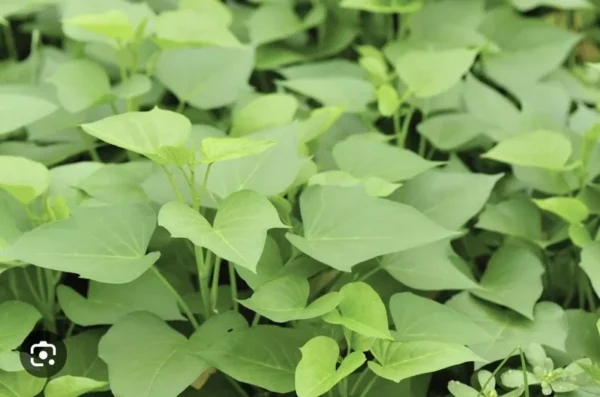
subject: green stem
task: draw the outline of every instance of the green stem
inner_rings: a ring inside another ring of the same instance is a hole
[[[257,326],[259,324],[261,317],[261,315],[257,313],[254,314],[253,320],[251,324],[252,327]]]
[[[357,393],[359,387],[366,377],[367,374],[368,376],[369,371],[368,366],[360,375],[353,386],[350,391],[350,395],[352,396],[356,394],[354,393]]]
[[[199,206],[200,204],[205,192],[209,189],[207,189],[208,180],[211,168],[213,164],[214,163],[211,163],[207,165],[201,188],[197,198],[198,204]]]
[[[97,162],[102,163],[102,160],[99,155],[94,145],[94,143],[90,136],[86,133],[80,130],[80,134],[84,142],[84,143],[87,147],[88,152],[91,158],[94,162]]]
[[[184,312],[195,329],[199,328],[199,325],[194,315],[189,307],[181,295],[177,291],[169,282],[160,272],[155,266],[150,267],[157,277],[175,298]]]
[[[510,352],[496,368],[492,373],[490,376],[482,386],[480,390],[477,395],[477,397],[483,396],[483,392],[498,373],[503,367],[506,363],[520,347],[516,347]]]
[[[199,287],[203,303],[203,307],[205,315],[205,318],[209,318],[212,314],[211,305],[211,297],[209,281],[209,276],[211,271],[210,264],[204,262],[203,251],[202,247],[196,246],[195,244],[194,248],[198,275],[199,281]]]
[[[367,385],[359,397],[366,397],[378,379],[378,377],[376,374],[373,378]]]
[[[239,311],[238,295],[236,274],[234,266],[231,262],[228,263],[229,273],[230,285],[231,289],[231,293],[233,305],[235,311]]]
[[[176,195],[179,202],[183,204],[185,202],[181,193],[177,185],[174,180],[172,175],[166,166],[161,164],[161,166],[166,175],[169,182],[172,188]]]
[[[529,389],[527,372],[525,360],[523,350],[519,347],[520,359],[522,368],[523,376],[525,397],[529,397],[530,396]]]
[[[420,157],[425,158],[426,140],[425,136],[419,135],[419,140],[418,153]]]
[[[232,378],[226,375],[225,376],[225,377],[227,380],[240,395],[244,397],[249,397],[248,393],[239,385],[237,381],[236,381]]]
[[[43,301],[40,296],[38,289],[33,285],[33,282],[26,269],[23,269],[24,275],[25,280],[28,285],[35,300],[40,303],[40,306],[43,302]],[[13,286],[12,284],[11,287],[15,287],[13,293],[15,294],[15,298],[18,298],[18,295],[16,293],[17,289],[16,288],[16,282]],[[10,279],[12,280],[14,284],[14,277]]]
[[[66,338],[70,337],[73,333],[74,329],[75,329],[76,325],[75,323],[70,323],[70,324],[67,330],[65,337]]]
[[[369,278],[383,269],[379,266],[378,266],[373,269],[369,271],[359,278],[357,281],[363,281]]]
[[[9,58],[15,61],[18,61],[18,54],[16,45],[10,24],[9,22],[7,25],[3,25],[3,32],[6,46]]]
[[[415,106],[411,104],[410,108],[408,113],[403,120],[402,129],[399,136],[398,137],[398,146],[403,149],[406,145],[406,143],[408,132],[409,127],[413,116],[415,111]]]
[[[211,290],[211,299],[212,311],[217,314],[218,295],[219,283],[221,264],[220,258],[215,255],[215,259],[213,267],[212,285]],[[210,251],[209,252],[210,255]]]
[[[178,105],[176,109],[177,114],[178,113],[182,113],[185,107],[187,101],[181,100]]]

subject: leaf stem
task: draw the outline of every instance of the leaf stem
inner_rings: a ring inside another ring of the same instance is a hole
[[[359,397],[366,397],[371,389],[374,385],[378,379],[378,377],[376,374],[372,379],[367,385]]]
[[[231,262],[228,263],[229,273],[230,284],[231,290],[231,294],[233,305],[233,307],[235,311],[239,311],[238,295],[237,286],[236,272],[234,266]]]
[[[181,99],[176,109],[177,114],[178,113],[182,113],[185,107],[186,103],[186,101]]]
[[[165,165],[161,164],[161,167],[165,173],[170,184],[177,197],[178,201],[183,204],[184,203],[185,203],[182,195],[179,188],[178,187],[174,180],[172,175],[168,169]]]
[[[169,291],[176,299],[184,312],[195,329],[199,329],[199,324],[196,319],[194,315],[185,301],[181,295],[177,291],[169,282],[160,272],[155,266],[150,267],[158,279],[162,282]]]
[[[90,136],[86,133],[80,130],[80,134],[85,145],[87,146],[87,150],[91,158],[94,162],[97,162],[102,163],[102,160],[99,155],[94,145],[94,143]]]
[[[232,386],[241,396],[245,397],[249,397],[248,393],[241,387],[237,381],[230,377],[226,375],[225,376],[225,377],[227,380]]]
[[[414,114],[415,110],[415,106],[411,103],[408,113],[403,120],[402,129],[399,136],[398,137],[398,146],[402,148],[406,147],[406,143],[408,132],[408,130]]]
[[[503,367],[506,363],[513,355],[514,353],[520,349],[520,347],[516,347],[510,352],[496,368],[492,373],[490,376],[482,386],[480,390],[477,395],[477,397],[483,396],[483,392],[487,387],[491,381]]]
[[[201,188],[197,196],[198,206],[201,205],[201,201],[204,195],[204,193],[208,191],[207,185],[209,176],[213,163],[209,163],[206,168]]]
[[[220,276],[221,263],[221,259],[215,254],[215,260],[213,266],[212,286],[211,289],[211,304],[213,313],[218,313],[217,307],[218,299],[219,280]],[[211,255],[211,250],[207,252]]]
[[[10,22],[7,22],[7,25],[3,25],[3,30],[6,48],[10,59],[15,60],[13,61],[18,61],[18,53],[16,45],[10,24]]]
[[[256,313],[255,314],[252,321],[251,326],[253,327],[258,325],[262,316],[260,314]]]
[[[199,281],[199,287],[202,299],[205,318],[209,318],[212,314],[211,305],[211,297],[209,281],[209,276],[211,272],[210,263],[205,263],[203,254],[203,250],[201,246],[194,245],[195,256]]]
[[[357,392],[360,385],[364,380],[368,374],[369,372],[369,368],[367,367],[359,376],[355,383],[351,389],[350,391],[350,395],[352,396]]]
[[[378,266],[371,270],[366,273],[357,280],[358,281],[363,281],[369,278],[383,269],[378,265]]]
[[[525,360],[524,355],[522,348],[519,347],[519,352],[523,375],[525,397],[529,397],[530,396],[529,389],[527,372]]]

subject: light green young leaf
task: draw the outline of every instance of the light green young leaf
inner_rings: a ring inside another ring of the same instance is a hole
[[[342,296],[337,292],[331,292],[308,304],[310,289],[308,280],[299,276],[291,275],[278,278],[259,287],[250,298],[238,301],[243,305],[253,311],[277,323],[281,323],[298,320],[304,320],[322,316],[336,308],[342,299]]]
[[[540,209],[553,213],[568,222],[571,223],[577,224],[586,220],[589,215],[589,211],[587,207],[583,202],[576,198],[570,197],[552,197],[544,199],[531,199]]]
[[[18,129],[29,125],[50,115],[55,112],[58,108],[55,104],[43,98],[30,95],[11,93],[0,93],[0,120],[3,120],[0,124],[0,136],[14,131]]]
[[[50,380],[45,388],[44,395],[46,397],[78,397],[92,392],[104,390],[108,386],[108,382],[99,381],[83,377],[76,377],[67,375]]]
[[[127,14],[119,10],[112,10],[100,13],[78,15],[74,17],[63,19],[64,24],[70,25],[117,40],[128,41],[134,35],[134,30]]]
[[[149,92],[152,88],[152,83],[150,79],[146,76],[141,74],[135,74],[127,79],[126,81],[121,82],[113,88],[114,95],[122,99],[132,99],[139,96],[143,95]]]
[[[240,138],[226,137],[218,138],[208,137],[202,140],[200,151],[203,157],[199,162],[208,164],[225,161],[233,160],[262,153],[273,146],[276,142],[266,139],[262,139],[239,137]]]
[[[450,114],[443,114],[429,118],[418,124],[417,129],[419,133],[430,141],[437,148],[444,151],[453,151],[459,149],[480,135],[486,128],[485,124],[466,113],[452,113]]]
[[[182,165],[190,161],[185,154],[184,146],[191,131],[191,122],[186,117],[174,112],[155,107],[151,111],[141,112],[130,112],[104,118],[98,121],[82,125],[83,131],[105,142],[146,156],[161,163],[173,163],[177,165]]]
[[[378,88],[377,93],[378,107],[379,111],[382,115],[386,117],[390,117],[397,112],[400,105],[400,98],[398,94],[397,90],[388,84],[383,84]]]
[[[351,137],[336,144],[333,149],[333,156],[340,169],[360,178],[371,177],[377,177],[392,182],[396,182],[410,179],[441,164],[440,162],[429,161],[408,150],[395,147],[383,142],[361,137]],[[378,161],[372,161],[375,157]]]
[[[443,240],[434,243],[384,256],[381,262],[381,267],[397,280],[409,287],[420,290],[428,290],[432,291],[474,289],[478,286],[468,267],[460,257],[453,252],[448,240]]]
[[[27,205],[44,193],[48,189],[50,182],[50,175],[48,170],[43,164],[21,157],[0,155],[0,189],[4,190],[23,204]]]
[[[138,204],[81,208],[73,212],[71,218],[46,224],[24,234],[22,238],[1,254],[41,267],[54,270],[79,274],[81,277],[105,283],[118,284],[131,282],[144,273],[158,260],[160,253],[156,252],[146,254],[149,242],[156,225],[156,214],[149,206]]]
[[[567,10],[578,9],[592,9],[593,5],[587,0],[510,0],[513,6],[520,11],[525,12],[530,11],[536,8],[544,6]]]
[[[541,241],[542,235],[541,215],[539,209],[528,199],[515,197],[508,200],[492,205],[488,205],[481,214],[477,223],[476,227],[486,230],[521,238],[527,239],[534,242]]]
[[[460,344],[483,343],[494,338],[463,314],[433,300],[415,295],[409,292],[405,292],[393,295],[390,301],[390,311],[396,330],[392,332],[392,336],[399,342],[421,341],[429,341]]]
[[[371,351],[377,360],[368,363],[370,369],[377,375],[398,383],[403,380],[417,375],[434,372],[449,367],[467,362],[484,362],[484,360],[463,345],[428,341],[394,342],[381,340],[376,341]]]
[[[233,117],[230,135],[234,137],[240,137],[255,132],[283,126],[292,122],[295,114],[298,108],[298,101],[294,96],[286,94],[274,93],[258,97],[246,105],[238,112]]]
[[[321,136],[328,131],[337,120],[342,116],[344,109],[341,105],[334,107],[322,107],[312,110],[309,117],[299,122],[298,126],[300,139],[301,142],[306,143],[311,141]]]
[[[198,378],[209,366],[206,362],[192,352],[188,339],[170,327],[160,319],[149,313],[137,312],[120,319],[104,336],[99,345],[99,357],[108,364],[110,385],[113,393],[125,397],[176,397]]]
[[[389,329],[386,310],[385,306],[378,294],[371,286],[363,282],[355,282],[344,285],[339,292],[342,299],[339,305],[339,313],[336,309],[322,318],[329,323],[342,325],[348,329],[364,336],[385,339],[392,339]]]
[[[287,233],[288,240],[299,249],[314,258],[339,270],[349,271],[354,265],[377,256],[410,249],[453,236],[453,233],[439,226],[411,207],[406,205],[371,197],[360,187],[311,186],[304,191],[300,199],[300,205],[304,227],[304,237]]]
[[[361,366],[366,360],[365,355],[361,352],[353,352],[346,356],[341,363],[337,367],[340,350],[338,345],[335,340],[324,336],[319,336],[312,339],[301,348],[302,357],[296,369],[295,376],[295,381],[296,391],[299,397],[317,397],[322,395],[330,390],[343,379],[347,377]]]
[[[156,36],[155,40],[160,47],[168,49],[181,47],[204,46],[211,46],[234,47],[241,46],[241,44],[234,34],[229,30],[227,25],[223,24],[223,20],[215,19],[213,15],[190,9],[180,9],[176,10],[163,12],[156,18]]]
[[[376,177],[370,177],[359,179],[350,174],[343,171],[335,170],[331,171],[327,171],[313,175],[308,181],[308,186],[319,185],[349,187],[362,185],[370,196],[377,197],[385,197],[389,195],[402,185],[391,183],[383,179]]]
[[[563,134],[556,132],[544,130],[537,130],[517,135],[499,142],[495,147],[482,155],[482,157],[509,164],[519,166],[535,167],[540,168],[558,171],[563,170],[572,153],[572,145],[570,140]]]
[[[46,382],[46,379],[35,377],[27,372],[26,371],[12,372],[8,372],[0,371],[0,395],[10,397],[36,397],[43,389]]]
[[[600,242],[594,242],[584,247],[581,253],[581,260],[579,265],[584,271],[590,279],[592,286],[597,296],[600,296],[600,268],[598,264],[600,260]]]
[[[458,172],[445,172],[433,170],[416,177],[406,183],[392,196],[397,200],[414,207],[439,224],[452,230],[457,230],[482,209],[489,197],[495,185],[503,175],[501,174],[492,175]]]
[[[8,301],[0,304],[0,356],[5,353],[9,352],[19,347],[41,318],[41,314],[32,306],[26,303],[19,301]]]
[[[210,47],[212,48],[187,48],[164,51],[157,62],[155,72],[158,79],[162,84],[176,95],[181,102],[186,102],[195,107],[202,109],[212,109],[228,105],[234,102],[246,87],[254,62],[254,53],[252,49],[244,47],[240,48]]]
[[[465,292],[451,298],[446,304],[450,307],[462,313],[490,334],[494,336],[494,340],[481,343],[473,343],[468,345],[475,353],[490,362],[503,359],[511,353],[518,354],[518,352],[514,352],[514,346],[526,346],[530,343],[535,342],[564,352],[568,329],[568,325],[565,313],[560,306],[549,302],[539,302],[534,309],[534,320],[532,321],[518,314],[481,301]]]
[[[386,0],[382,1],[378,0],[343,0],[339,5],[346,8],[362,10],[370,12],[390,14],[403,13],[413,13],[419,10],[423,5],[423,0],[403,0],[399,1],[395,0]]]
[[[433,97],[446,91],[456,84],[469,69],[473,63],[477,54],[477,50],[459,49],[433,50],[412,50],[405,53],[398,58],[395,63],[396,70],[400,78],[417,97],[422,98]],[[441,69],[440,65],[445,65]]]
[[[281,2],[265,2],[248,18],[248,27],[250,39],[254,45],[258,46],[290,37],[304,29],[304,25],[302,21],[295,12],[291,3]]]
[[[585,247],[586,245],[591,244],[593,240],[586,226],[580,222],[576,224],[569,224],[568,229],[568,235],[572,242],[577,246],[581,248]]]
[[[48,80],[56,88],[59,101],[64,108],[71,113],[77,113],[112,99],[112,93],[108,75],[102,67],[91,61],[83,59],[67,61],[58,66],[55,72]]]
[[[258,386],[275,393],[289,393],[295,390],[295,370],[301,358],[300,348],[306,344],[315,334],[298,329],[277,327],[270,325],[261,325],[247,329],[222,334],[210,348],[197,351],[197,353],[219,370],[238,381]]]
[[[73,323],[83,326],[87,326],[107,324],[113,324],[126,315],[136,311],[145,311],[156,315],[166,321],[183,320],[176,301],[172,294],[158,278],[153,271],[148,271],[130,283],[113,285],[95,282],[90,282],[86,299],[67,285],[59,285],[57,291],[57,297],[61,307],[65,314]]]
[[[212,225],[198,212],[183,204],[176,202],[167,203],[161,208],[158,218],[159,225],[166,228],[174,238],[187,238],[197,245],[209,249],[219,256],[255,272],[257,264],[265,244],[266,234],[269,229],[286,227],[280,220],[277,211],[267,199],[252,191],[246,190],[232,194],[220,203],[217,214]]]
[[[528,249],[517,246],[503,246],[493,254],[481,279],[480,284],[482,288],[471,291],[474,295],[491,302],[510,308],[533,321],[535,303],[541,297],[543,289],[542,276],[544,272],[544,266],[538,257]]]
[[[281,86],[316,100],[325,106],[342,106],[348,112],[361,112],[365,110],[367,105],[375,99],[374,90],[370,83],[362,79],[347,77],[315,77],[313,78],[300,78],[282,81],[278,82]]]

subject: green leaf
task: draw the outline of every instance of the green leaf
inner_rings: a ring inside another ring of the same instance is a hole
[[[386,0],[382,1],[376,0],[343,0],[340,4],[342,7],[367,11],[377,13],[387,13],[391,14],[400,13],[412,13],[417,11],[423,6],[423,0]]]
[[[143,95],[149,92],[152,88],[152,83],[150,79],[146,76],[141,74],[136,74],[121,82],[113,89],[114,95],[120,98],[125,99],[132,99],[139,96]]]
[[[412,206],[439,224],[451,230],[456,230],[463,226],[466,222],[480,211],[490,196],[493,188],[503,175],[502,174],[492,175],[458,172],[429,171],[405,183],[393,196],[397,200]]]
[[[483,302],[465,292],[450,299],[446,304],[450,307],[462,313],[490,334],[494,336],[494,340],[478,344],[474,343],[468,345],[475,353],[490,362],[503,359],[511,353],[519,354],[513,351],[515,346],[526,346],[533,341],[560,351],[564,351],[568,330],[568,325],[565,313],[560,306],[550,302],[539,302],[534,309],[534,321],[529,320],[521,315]]]
[[[585,0],[510,0],[513,6],[519,10],[524,12],[529,11],[536,8],[544,6],[567,10],[574,9],[590,9],[594,7],[589,1]]]
[[[288,240],[297,248],[314,258],[339,270],[348,271],[356,264],[380,255],[410,249],[453,236],[453,234],[434,223],[410,206],[381,199],[371,197],[360,187],[311,186],[304,191],[300,199],[300,205],[304,226],[304,237],[287,233]]]
[[[298,108],[298,101],[294,96],[285,94],[274,93],[258,97],[246,105],[238,112],[233,115],[232,125],[230,135],[236,137],[243,136],[254,132],[283,126],[292,122],[295,114]]]
[[[234,48],[212,47],[210,48],[187,48],[164,51],[157,62],[155,72],[159,81],[177,96],[179,100],[201,109],[211,109],[224,106],[233,103],[246,87],[254,62],[254,52],[249,48]]]
[[[343,106],[337,106],[335,107],[323,107],[312,110],[309,117],[303,120],[299,124],[299,134],[301,142],[306,143],[315,139],[321,136],[328,131],[343,114]]]
[[[334,77],[325,77],[299,78],[277,82],[278,84],[288,89],[316,100],[325,106],[342,106],[348,112],[361,112],[365,110],[367,105],[375,99],[375,94],[372,85],[363,79],[348,77]]]
[[[482,155],[482,157],[513,165],[521,166],[534,167],[558,171],[565,169],[566,164],[572,153],[572,148],[571,141],[563,134],[556,132],[544,130],[537,130],[520,134],[502,141],[493,148]]]
[[[246,190],[232,194],[220,203],[218,211],[212,226],[201,214],[186,205],[175,202],[166,203],[161,209],[158,218],[159,225],[166,228],[174,238],[188,238],[196,245],[208,248],[220,257],[231,261],[255,272],[257,264],[265,244],[266,234],[269,229],[287,227],[280,222],[278,213],[267,199],[252,191]]]
[[[368,337],[387,339],[392,339],[389,330],[386,309],[377,292],[370,286],[363,282],[355,282],[344,285],[339,292],[342,299],[339,305],[339,313],[336,309],[323,318],[327,323],[342,325],[348,329]]]
[[[58,108],[55,104],[45,99],[31,95],[12,93],[0,93],[0,118],[2,122],[0,125],[0,136],[4,135],[31,124],[48,116],[55,112]]]
[[[378,109],[381,114],[386,117],[390,117],[396,113],[401,103],[397,90],[388,84],[383,84],[378,88],[377,93],[378,105]]]
[[[250,39],[253,44],[257,46],[284,39],[304,30],[304,23],[296,14],[291,4],[283,2],[266,2],[253,13],[247,21]]]
[[[245,157],[259,154],[272,147],[276,143],[267,139],[245,138],[234,138],[230,137],[216,138],[208,137],[202,140],[200,151],[203,157],[201,162],[209,164],[217,162],[233,160]]]
[[[80,208],[73,212],[71,218],[46,224],[24,234],[22,238],[2,253],[10,257],[48,269],[79,274],[81,277],[105,283],[118,284],[125,283],[135,280],[153,265],[161,255],[157,252],[146,253],[151,236],[156,224],[156,215],[152,209],[144,205],[119,205],[103,207]]]
[[[476,227],[486,230],[539,242],[542,238],[541,223],[541,214],[537,207],[528,199],[516,197],[493,205],[488,205],[481,214],[477,223]]]
[[[297,320],[304,320],[322,316],[327,313],[336,308],[342,299],[342,296],[336,292],[331,292],[308,304],[310,289],[308,280],[298,276],[292,275],[288,275],[266,283],[258,288],[249,299],[239,301],[242,305],[275,322],[280,323]]]
[[[467,362],[479,362],[486,361],[462,345],[427,341],[400,342],[382,341],[376,341],[371,351],[377,360],[368,363],[370,369],[377,375],[396,382],[418,375],[432,372]]]
[[[174,112],[160,109],[156,107],[150,111],[142,112],[130,112],[105,118],[95,122],[82,125],[83,131],[105,142],[146,156],[161,163],[167,162],[179,165],[185,164],[189,159],[180,157],[191,130],[191,123],[186,117]]]
[[[108,382],[97,381],[95,380],[83,377],[64,376],[50,380],[46,386],[44,393],[45,397],[78,397],[91,392],[102,390],[108,386]]]
[[[541,296],[543,291],[542,276],[545,270],[544,265],[536,255],[526,248],[508,245],[500,248],[493,254],[488,263],[484,274],[481,279],[480,284],[481,288],[471,292],[478,297],[509,308],[534,321],[534,307],[536,302]]]
[[[86,330],[75,335],[67,337],[64,341],[68,354],[67,360],[64,366],[55,377],[66,376],[81,377],[91,379],[98,381],[108,381],[108,370],[107,366],[98,356],[98,346],[102,336],[103,336],[106,330],[96,329]]]
[[[108,76],[102,67],[95,63],[84,59],[69,61],[59,65],[55,72],[48,80],[56,88],[59,101],[64,108],[71,113],[77,113],[112,99],[112,93]]]
[[[196,46],[211,46],[236,47],[241,46],[241,43],[222,21],[209,14],[189,9],[178,9],[180,10],[166,11],[158,15],[156,22],[156,36],[155,40],[160,47],[168,49],[172,48]]]
[[[360,178],[371,177],[377,177],[392,182],[396,182],[410,179],[441,164],[442,163],[425,160],[411,151],[394,147],[386,143],[362,137],[352,137],[334,145],[333,156],[340,169]],[[378,161],[370,161],[376,157]]]
[[[63,24],[70,25],[113,39],[127,41],[133,37],[134,33],[134,29],[128,16],[125,12],[116,9],[100,13],[78,15],[70,18],[63,19]]]
[[[433,300],[418,296],[408,292],[393,295],[390,301],[390,311],[396,330],[392,332],[392,336],[398,341],[402,342],[419,341],[429,341],[460,344],[483,343],[494,338],[463,314]]]
[[[138,311],[153,313],[165,321],[183,320],[175,299],[172,294],[152,271],[148,271],[130,283],[113,285],[95,282],[90,282],[86,299],[67,285],[59,285],[57,291],[57,297],[61,307],[65,314],[73,323],[84,326],[107,324],[113,324],[126,315]]]
[[[35,377],[24,371],[16,372],[6,372],[0,371],[0,395],[11,397],[36,397],[43,389],[46,382],[46,379]]]
[[[317,397],[322,395],[330,390],[343,379],[347,377],[361,366],[366,360],[365,355],[361,352],[353,352],[347,355],[339,365],[337,365],[340,351],[339,347],[335,340],[324,336],[319,336],[312,339],[301,348],[302,357],[296,369],[295,378],[296,391],[299,397]]]
[[[314,335],[298,329],[277,327],[270,325],[260,325],[248,329],[223,334],[211,348],[197,352],[216,368],[240,382],[252,384],[276,393],[288,393],[295,390],[294,374],[301,357],[300,349]]]
[[[466,113],[453,113],[439,115],[429,118],[418,124],[417,129],[419,133],[430,141],[437,148],[444,151],[453,151],[459,149],[479,136],[485,129],[485,124]]]
[[[13,197],[22,203],[27,205],[48,190],[50,182],[50,175],[48,170],[45,166],[41,164],[22,157],[18,157],[2,155],[0,157],[0,188],[6,191]]]
[[[408,51],[399,57],[395,62],[396,70],[399,76],[406,85],[410,91],[420,98],[426,98],[435,96],[446,91],[456,84],[469,69],[473,63],[477,54],[477,50],[459,49],[448,49],[446,50],[412,50]],[[445,65],[441,70],[438,65]]]
[[[172,329],[159,318],[149,313],[137,312],[128,315],[117,322],[106,334],[102,339],[99,346],[99,357],[108,364],[110,385],[113,393],[125,397],[176,397],[182,392],[201,374],[210,367],[203,360],[193,353],[189,347],[190,343],[183,335]]]
[[[586,220],[589,215],[589,211],[587,207],[583,202],[576,198],[568,197],[551,197],[544,199],[534,199],[532,200],[537,206],[543,210],[548,211],[560,217],[570,223],[575,223],[577,224]]]
[[[409,287],[420,290],[458,290],[479,288],[468,268],[468,266],[452,249],[447,239],[434,243],[383,256],[380,267],[397,280]]]
[[[376,197],[384,197],[388,196],[396,190],[402,184],[397,184],[391,183],[383,179],[376,177],[370,177],[359,179],[350,174],[343,171],[335,170],[327,171],[313,175],[308,181],[308,186],[317,185],[349,187],[360,185],[364,187],[366,192],[371,196]]]
[[[18,301],[9,301],[0,304],[0,355],[13,350],[19,347],[41,318],[41,314],[32,306],[26,303]]]
[[[595,242],[584,247],[581,253],[581,260],[579,265],[584,271],[590,279],[592,286],[597,296],[600,296],[600,269],[598,265],[598,261],[600,260],[600,242]]]

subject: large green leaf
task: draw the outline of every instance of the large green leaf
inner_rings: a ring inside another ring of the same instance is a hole
[[[542,294],[543,289],[542,278],[544,271],[544,266],[538,257],[527,248],[507,245],[500,248],[493,254],[480,281],[480,289],[471,291],[474,295],[494,303],[507,307],[534,321],[534,308],[535,304]]]
[[[322,395],[330,390],[343,379],[347,377],[361,366],[366,360],[365,355],[361,352],[353,352],[346,356],[338,367],[338,361],[340,350],[338,345],[335,340],[324,336],[319,336],[312,339],[301,348],[302,357],[296,369],[295,376],[295,382],[296,392],[299,397],[317,397]]]
[[[565,313],[558,305],[548,302],[539,302],[534,309],[534,321],[530,320],[519,314],[502,309],[483,302],[471,296],[467,293],[462,293],[454,297],[447,302],[448,306],[462,313],[490,334],[494,336],[493,340],[478,344],[474,343],[468,345],[475,353],[491,362],[505,358],[509,353],[518,354],[514,350],[515,346],[527,346],[531,343],[539,343],[564,352],[568,329],[568,325]]]
[[[540,208],[546,211],[548,211],[557,215],[570,223],[579,223],[584,221],[589,215],[589,211],[587,207],[583,202],[576,198],[568,197],[552,197],[544,199],[533,199],[533,202]]]
[[[0,119],[2,122],[0,125],[0,136],[31,124],[48,116],[55,112],[58,108],[55,104],[45,99],[31,95],[12,93],[0,93]]]
[[[377,256],[417,247],[452,236],[453,234],[434,223],[412,207],[402,204],[371,197],[360,187],[311,186],[304,191],[300,200],[300,204],[304,226],[304,237],[288,233],[287,238],[300,250],[326,264],[342,271],[349,271],[354,265]]]
[[[25,371],[15,372],[4,372],[0,370],[0,395],[8,397],[36,397],[43,389],[46,382],[46,379],[35,377]]]
[[[406,52],[396,59],[395,64],[396,70],[399,76],[407,86],[410,91],[420,98],[426,98],[435,96],[446,91],[456,84],[469,69],[473,63],[477,54],[477,50],[462,49],[435,50],[411,50]],[[445,65],[441,69],[440,65]]]
[[[520,134],[502,141],[493,148],[482,155],[482,157],[513,165],[522,166],[534,167],[558,171],[564,169],[572,153],[572,145],[570,140],[564,135],[557,132],[542,130],[536,130],[529,132]]]
[[[50,175],[48,170],[43,164],[21,157],[0,155],[0,188],[6,191],[12,196],[24,204],[28,204],[41,195],[48,189],[50,182]]]
[[[107,324],[113,324],[126,315],[138,311],[153,313],[164,320],[183,320],[175,299],[173,295],[157,277],[153,271],[148,271],[132,282],[124,284],[106,284],[91,281],[88,288],[87,299],[66,285],[60,285],[57,290],[57,296],[61,307],[65,314],[73,323],[84,326]]]
[[[254,271],[265,245],[266,234],[269,229],[284,227],[275,208],[267,199],[250,190],[245,190],[232,194],[220,203],[218,212],[212,225],[198,212],[183,204],[176,202],[167,203],[161,208],[158,219],[160,225],[168,230],[174,238],[187,238],[197,245],[209,249],[221,257]]]
[[[540,241],[542,238],[541,221],[541,215],[539,209],[528,199],[515,197],[508,200],[495,204],[488,205],[481,214],[477,223],[476,227],[486,230],[526,239],[533,241]]]
[[[266,283],[258,288],[250,298],[245,300],[240,301],[241,304],[261,315],[275,322],[281,323],[291,321],[308,319],[321,316],[333,310],[342,301],[342,296],[336,292],[329,293],[308,304],[310,290],[309,281],[299,276],[288,275]]]
[[[467,362],[480,362],[485,361],[463,345],[430,341],[396,342],[378,340],[371,350],[377,361],[369,361],[369,368],[379,376],[397,382],[418,375],[438,371],[442,369]]]
[[[82,125],[83,130],[87,133],[110,144],[147,156],[156,161],[173,163],[179,165],[188,163],[189,159],[185,158],[183,147],[191,132],[191,122],[185,117],[177,113],[155,107],[151,111],[141,112],[130,112],[105,118],[95,122]]]
[[[104,390],[108,386],[108,382],[99,381],[83,377],[76,377],[68,375],[61,377],[55,378],[49,381],[45,388],[44,395],[46,397],[78,397],[91,392]]]
[[[261,325],[244,330],[224,334],[209,348],[197,353],[219,370],[239,381],[255,385],[276,393],[288,393],[295,390],[294,374],[301,357],[300,349],[314,335],[298,329],[285,328],[268,325]]]
[[[214,47],[210,48],[189,48],[170,50],[163,52],[156,65],[156,77],[181,100],[201,109],[210,109],[232,104],[246,87],[254,62],[254,54],[251,48],[235,48]]]
[[[481,210],[488,199],[494,186],[502,176],[501,174],[491,175],[457,172],[430,171],[407,182],[392,196],[396,199],[417,209],[440,225],[452,230],[457,230]]]
[[[3,252],[6,256],[49,269],[79,274],[82,278],[86,278],[105,283],[121,284],[135,280],[153,265],[161,254],[157,252],[145,254],[156,223],[156,214],[150,207],[143,205],[119,205],[112,206],[76,209],[69,219],[58,221],[44,225],[24,234],[20,240]]]
[[[584,247],[581,253],[581,261],[579,265],[585,272],[589,278],[596,295],[600,296],[600,269],[598,265],[600,258],[600,242],[595,242],[585,247]]]
[[[483,343],[493,338],[486,331],[463,314],[433,300],[418,296],[408,292],[393,295],[390,301],[390,311],[395,327],[392,336],[399,342],[422,341],[430,341],[462,344]]]
[[[378,294],[372,287],[363,282],[355,282],[346,285],[341,288],[339,292],[342,299],[339,305],[339,313],[336,309],[324,317],[324,320],[329,323],[342,325],[348,329],[367,337],[387,339],[392,339],[389,330],[387,315],[385,306]]]
[[[0,356],[19,347],[41,318],[41,314],[32,306],[26,303],[18,301],[10,301],[0,304]]]
[[[430,141],[436,148],[446,151],[453,151],[459,149],[480,135],[486,129],[486,125],[467,113],[452,113],[450,114],[443,114],[429,118],[418,124],[417,128],[418,132]]]
[[[298,107],[298,101],[293,95],[274,93],[258,97],[247,104],[234,115],[230,134],[233,136],[243,136],[255,132],[283,126],[292,122]]]
[[[104,102],[112,100],[112,93],[109,78],[103,68],[94,62],[83,59],[69,61],[59,65],[55,72],[48,80],[56,87],[58,98],[62,106],[68,111],[72,113],[77,113]]]
[[[110,385],[113,393],[125,397],[176,397],[209,367],[206,362],[192,352],[188,339],[181,334],[171,328],[159,318],[149,313],[137,312],[128,315],[117,322],[102,339],[99,346],[99,357],[108,364]]]
[[[384,256],[381,262],[381,267],[397,280],[409,287],[420,290],[458,290],[479,288],[464,260],[455,254],[447,240],[442,241]]]
[[[360,137],[351,137],[333,146],[333,157],[340,169],[358,177],[377,177],[392,182],[396,182],[410,179],[440,164],[439,162],[428,161],[408,150],[398,148],[377,140]]]
[[[108,369],[106,363],[98,358],[98,346],[102,336],[107,331],[98,328],[83,331],[73,336],[67,337],[64,341],[68,355],[65,365],[55,377],[70,376],[91,379],[104,382],[108,380]]]
[[[242,137],[238,138],[230,137],[207,137],[202,140],[200,149],[202,156],[201,162],[207,164],[224,161],[228,161],[259,154],[274,146],[275,142],[269,140],[263,139],[248,138]]]
[[[134,34],[134,29],[128,15],[124,12],[114,8],[113,10],[89,14],[83,14],[64,19],[62,21],[68,28],[73,27],[79,28],[114,40],[122,40],[126,41],[132,38]]]

